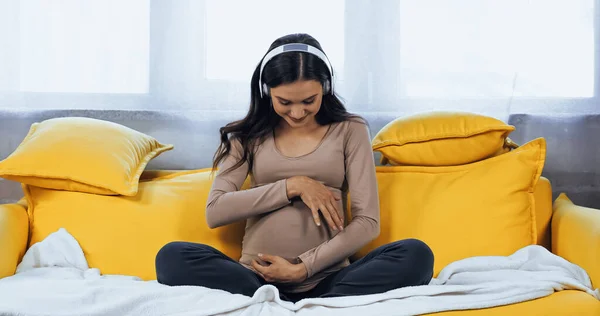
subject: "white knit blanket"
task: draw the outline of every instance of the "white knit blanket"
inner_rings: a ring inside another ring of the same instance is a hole
[[[179,316],[218,315],[269,316],[302,315],[413,315],[452,310],[475,309],[517,303],[550,295],[556,291],[567,290],[576,290],[584,292],[600,300],[600,290],[592,290],[590,279],[584,270],[538,246],[528,246],[507,257],[475,257],[458,261],[447,266],[429,285],[403,288],[376,295],[304,300],[295,304],[279,300],[278,289],[270,285],[263,286],[251,297],[200,287],[170,287],[159,284],[155,281],[142,281],[134,277],[111,275],[101,275],[97,269],[90,269],[78,243],[66,230],[62,228],[28,250],[15,275],[0,280],[0,314],[25,316],[48,315],[74,316],[95,315],[175,315]]]

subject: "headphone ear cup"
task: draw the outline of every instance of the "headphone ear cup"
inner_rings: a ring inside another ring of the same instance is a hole
[[[264,82],[262,86],[262,91],[264,96],[269,96],[269,91],[268,87]]]
[[[323,94],[326,95],[324,94],[329,94],[329,93],[331,89],[330,85],[330,81],[328,80],[326,80],[323,85]]]

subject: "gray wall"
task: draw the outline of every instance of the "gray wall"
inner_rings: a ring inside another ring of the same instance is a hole
[[[213,153],[218,144],[218,128],[230,121],[239,118],[239,114],[224,112],[216,116],[205,112],[130,111],[74,110],[40,111],[12,111],[0,110],[0,160],[5,158],[19,145],[32,123],[55,117],[74,116],[91,117],[116,122],[150,135],[162,142],[174,144],[175,149],[160,156],[149,163],[147,169],[190,169],[210,167]],[[554,198],[561,192],[565,192],[578,204],[591,207],[600,208],[600,115],[555,116],[512,114],[507,122],[516,126],[516,131],[510,135],[513,140],[521,144],[538,137],[546,137],[548,146],[547,160],[543,174],[551,180],[554,191]],[[0,179],[0,202],[4,203],[17,200],[23,195],[19,184]],[[386,124],[395,118],[389,114],[363,114],[369,120],[373,136]]]

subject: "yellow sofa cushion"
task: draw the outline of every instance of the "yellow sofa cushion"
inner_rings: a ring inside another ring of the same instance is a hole
[[[552,238],[551,236],[552,252],[568,261],[578,265],[586,271],[590,278],[593,288],[600,288],[600,210],[574,204],[565,193],[561,193],[554,202],[553,209],[553,216],[551,226]]]
[[[214,229],[208,227],[205,220],[205,206],[212,182],[210,168],[178,173],[146,181],[140,182],[138,194],[134,197],[98,195],[67,191],[54,190],[24,185],[32,226],[31,244],[40,241],[63,226],[78,241],[90,266],[98,269],[105,274],[135,275],[145,280],[156,280],[155,267],[155,255],[165,243],[178,240],[204,243],[213,246],[236,260],[239,258],[245,223],[242,222]]]
[[[21,260],[26,250],[28,234],[28,219],[26,210],[26,206],[19,202],[11,204],[0,204],[0,279],[6,277],[11,276],[15,273],[17,265]]]
[[[133,196],[137,193],[139,178],[149,161],[164,152],[173,149],[172,145],[161,144],[154,138],[119,124],[97,119],[77,117],[68,117],[64,118],[55,118],[32,124],[28,134],[14,152],[0,163],[0,176],[6,179],[40,187],[62,190],[85,192],[97,194]]]
[[[403,165],[438,166],[458,165],[475,162],[507,151],[507,147],[515,145],[506,137],[516,128],[495,118],[471,113],[455,112],[430,112],[406,117],[398,118],[384,126],[376,135],[372,142],[372,149],[382,153],[382,164]]]
[[[377,174],[381,213],[381,232],[379,237],[359,251],[358,258],[379,246],[394,241],[407,238],[418,238],[427,243],[435,254],[434,272],[436,276],[442,268],[454,261],[473,256],[496,255],[509,255],[523,247],[537,242],[534,197],[534,188],[541,174],[545,159],[546,144],[543,137],[530,142],[511,152],[467,165],[439,167],[395,166],[377,166]]]
[[[550,181],[542,175],[538,181],[534,189],[535,210],[537,237],[537,244],[544,247],[550,251],[551,249],[551,229],[550,229],[553,211],[552,200],[552,187]]]
[[[600,302],[590,295],[582,291],[570,290],[564,290],[541,298],[519,303],[489,308],[470,310],[460,310],[426,314],[423,315],[448,316],[505,316],[509,315],[546,316],[564,316],[568,315],[587,316],[595,316],[600,315]]]

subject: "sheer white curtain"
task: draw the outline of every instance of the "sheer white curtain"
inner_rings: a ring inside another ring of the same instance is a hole
[[[319,40],[334,66],[336,90],[353,112],[389,112],[402,114],[431,110],[466,110],[500,116],[513,112],[600,112],[596,100],[599,89],[597,0],[334,0],[279,1],[275,0],[52,0],[0,0],[0,109],[105,109],[203,111],[217,115],[219,111],[244,111],[248,105],[251,73],[272,41],[281,35],[297,32],[309,33]]]

